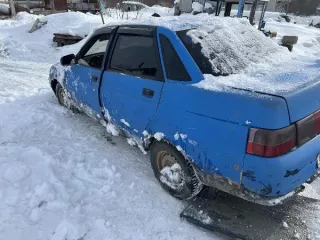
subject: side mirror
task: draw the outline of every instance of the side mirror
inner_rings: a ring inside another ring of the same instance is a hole
[[[71,64],[72,60],[76,59],[75,58],[75,55],[73,54],[68,54],[70,55],[63,56],[60,60],[61,65],[63,66],[67,66]]]

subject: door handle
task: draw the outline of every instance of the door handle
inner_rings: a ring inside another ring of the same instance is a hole
[[[93,82],[97,82],[98,81],[98,77],[94,75],[91,77],[91,79]]]
[[[154,91],[150,89],[144,88],[143,87],[143,91],[142,94],[147,97],[152,98],[154,95]]]

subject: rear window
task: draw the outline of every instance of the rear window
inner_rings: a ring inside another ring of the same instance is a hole
[[[187,32],[191,30],[182,30],[184,31],[180,31],[176,32],[176,33],[194,60],[203,74],[210,74],[219,75],[219,73],[214,71],[209,60],[202,52],[202,48],[200,43],[194,43],[189,35],[187,35]]]
[[[267,62],[274,61],[274,54],[281,55],[283,56],[288,54],[274,41],[267,38],[264,34],[253,27],[251,25],[247,19],[218,18],[214,18],[210,25],[204,24],[198,27],[183,31],[176,32],[186,48],[204,74],[221,75],[223,76],[242,72],[246,69],[254,70],[253,66]]]

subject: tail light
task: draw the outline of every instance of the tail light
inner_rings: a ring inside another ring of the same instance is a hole
[[[295,124],[290,126],[282,129],[276,130],[270,130],[251,128],[250,130],[248,142],[247,147],[247,153],[264,157],[276,157],[287,153],[296,147],[296,128]]]
[[[297,122],[297,145],[300,146],[317,136],[320,132],[320,111],[318,111],[301,120]]]

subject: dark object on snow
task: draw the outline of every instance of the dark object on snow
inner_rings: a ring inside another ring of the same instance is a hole
[[[284,18],[286,22],[291,22],[292,18],[290,16],[286,15],[281,15],[280,17]]]
[[[320,28],[320,22],[316,24],[314,24],[314,20],[312,20],[312,22],[308,25],[316,28]]]
[[[215,9],[212,7],[208,7],[210,8],[207,8],[203,11],[206,13],[210,14],[214,14],[215,13]]]
[[[74,44],[82,40],[84,38],[77,36],[73,36],[65,34],[54,33],[53,43],[54,42],[56,42],[59,48],[61,46]]]
[[[198,226],[203,227],[211,231],[221,233],[231,237],[249,240],[267,239],[270,240],[290,240],[295,239],[299,233],[300,239],[308,239],[313,233],[308,230],[308,226],[302,216],[311,216],[314,209],[319,204],[318,200],[298,196],[285,204],[272,207],[257,205],[221,192],[213,192],[213,189],[205,188],[202,193],[202,196],[196,200],[190,201],[190,203],[179,216]]]
[[[151,17],[161,17],[159,14],[155,13],[151,15],[153,16]]]
[[[298,37],[296,36],[284,36],[282,39],[282,43],[281,45],[288,48],[289,51],[291,52],[293,48],[293,45],[297,44],[298,40]]]

